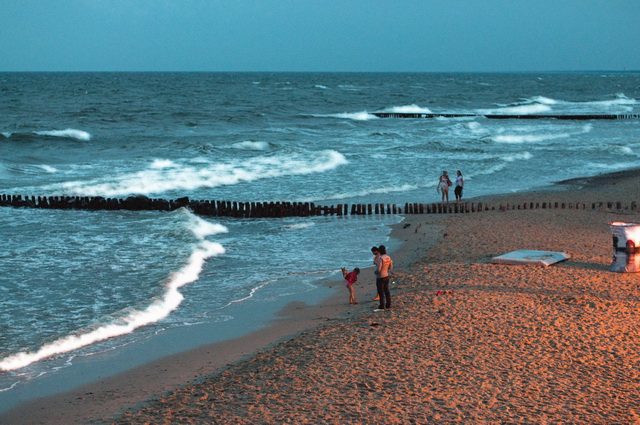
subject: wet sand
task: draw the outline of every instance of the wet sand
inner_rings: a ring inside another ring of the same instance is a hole
[[[491,197],[492,210],[479,213],[443,215],[408,215],[391,234],[404,243],[393,255],[396,272],[391,286],[393,305],[390,311],[373,312],[371,270],[364,270],[356,289],[361,304],[349,306],[344,288],[320,306],[292,305],[273,327],[245,338],[167,358],[103,382],[69,393],[33,402],[1,418],[0,423],[231,424],[332,424],[355,423],[382,424],[439,423],[640,423],[640,275],[608,272],[612,256],[610,221],[640,222],[640,213],[630,206],[640,199],[640,173],[633,171],[564,182],[563,189]],[[490,258],[517,249],[564,251],[572,256],[569,260],[549,267],[492,265]],[[516,209],[525,202],[566,202],[565,209]],[[586,204],[588,209],[575,209],[575,203]],[[591,209],[592,202],[605,204]]]

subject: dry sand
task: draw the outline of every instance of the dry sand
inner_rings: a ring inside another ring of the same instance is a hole
[[[393,254],[396,272],[392,286],[393,307],[389,312],[373,312],[376,302],[365,301],[344,313],[338,307],[347,301],[346,293],[324,304],[333,307],[332,318],[298,305],[299,314],[306,312],[306,331],[272,345],[261,342],[253,345],[267,347],[236,363],[197,368],[199,379],[168,393],[161,373],[154,373],[156,397],[133,408],[131,397],[106,409],[97,397],[91,397],[60,413],[43,400],[40,410],[49,418],[41,423],[34,415],[36,406],[13,417],[24,423],[207,424],[317,424],[576,423],[593,424],[640,423],[640,275],[608,272],[612,256],[610,221],[640,222],[640,213],[628,207],[640,197],[640,177],[635,169],[622,174],[568,182],[568,190],[495,197],[491,205],[557,201],[567,203],[566,209],[495,210],[472,214],[407,216],[405,222],[396,226],[393,235],[405,243]],[[572,259],[549,267],[492,265],[490,258],[519,248],[568,252]],[[356,290],[361,302],[372,289],[370,279],[362,279]],[[621,201],[624,209],[590,208],[593,202]],[[212,361],[210,352],[200,352],[197,362]],[[129,410],[108,419],[116,407]],[[585,202],[589,209],[567,208]],[[111,398],[120,396],[116,387]]]

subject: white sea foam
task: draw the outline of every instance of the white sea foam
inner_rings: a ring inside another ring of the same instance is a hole
[[[605,106],[617,106],[638,105],[638,100],[628,97],[622,93],[617,93],[615,99],[600,100],[586,101],[582,102],[560,101],[556,102],[563,104],[582,105]]]
[[[316,85],[313,87],[320,89],[327,89],[329,88],[323,85],[318,85],[320,84]]]
[[[528,100],[531,103],[537,103],[547,105],[553,105],[558,104],[557,100],[542,96],[536,96]]]
[[[338,85],[339,88],[343,90],[350,91],[359,91],[362,89],[354,85]]]
[[[150,167],[154,169],[160,169],[172,167],[176,165],[173,161],[165,159],[157,159],[155,160],[154,160]]]
[[[361,111],[363,112],[347,113],[332,114],[324,115],[317,115],[317,116],[337,118],[344,119],[349,119],[357,121],[365,121],[379,118],[365,111]]]
[[[498,143],[514,144],[531,143],[536,143],[551,140],[566,138],[570,137],[572,135],[569,133],[562,133],[560,134],[545,134],[535,135],[531,134],[519,135],[511,134],[513,135],[498,135],[493,137],[493,140]]]
[[[498,173],[507,167],[511,163],[518,161],[527,161],[533,158],[532,154],[526,151],[514,154],[503,155],[498,158],[499,162],[492,166],[488,168],[475,173],[474,175],[492,175]],[[474,176],[468,173],[465,177],[467,180],[471,180]]]
[[[38,166],[43,170],[48,173],[55,173],[59,171],[57,168],[44,164]]]
[[[517,108],[524,106],[534,106],[538,105],[551,106],[557,106],[574,112],[579,111],[582,113],[601,113],[605,112],[609,109],[613,109],[618,112],[623,111],[632,111],[632,106],[638,104],[637,100],[628,97],[622,93],[617,93],[615,99],[583,101],[574,101],[555,99],[542,96],[536,96],[525,99],[520,104],[509,105],[510,107]]]
[[[0,388],[0,393],[5,392],[11,390],[17,386],[20,382],[18,381],[11,383],[11,385],[5,388]]]
[[[534,103],[536,104],[531,104],[516,106],[494,109],[484,109],[478,110],[478,113],[482,115],[498,115],[502,114],[509,115],[517,115],[540,114],[547,113],[552,110],[548,105],[542,104]]]
[[[552,140],[565,139],[580,134],[585,134],[591,132],[593,128],[593,126],[590,122],[582,126],[579,131],[569,132],[562,131],[560,132],[549,132],[549,131],[542,133],[528,133],[540,128],[533,126],[514,126],[497,129],[500,134],[490,137],[497,143],[513,144],[534,143],[538,143]],[[508,130],[509,134],[505,134]]]
[[[640,151],[638,151],[638,150],[628,146],[621,146],[618,148],[620,152],[626,155],[640,156]]]
[[[204,241],[207,236],[223,233],[227,233],[228,229],[224,226],[219,224],[212,223],[201,218],[195,215],[190,213],[186,210],[182,210],[189,215],[190,221],[190,225],[189,227],[191,231],[199,240]]]
[[[433,112],[429,109],[413,104],[409,105],[399,106],[388,107],[379,112],[390,113],[424,113],[428,114]]]
[[[16,370],[38,361],[55,355],[69,352],[101,341],[130,333],[139,328],[162,320],[178,307],[185,297],[178,290],[183,286],[196,281],[201,273],[206,260],[211,257],[224,254],[225,250],[222,245],[204,240],[207,236],[228,231],[224,226],[212,224],[184,210],[180,211],[189,215],[188,228],[198,239],[198,243],[194,247],[191,255],[186,264],[179,270],[171,275],[163,285],[165,289],[164,293],[156,299],[152,300],[146,308],[139,310],[123,311],[124,316],[115,318],[109,323],[105,323],[88,329],[81,330],[76,333],[46,344],[36,351],[19,353],[0,359],[0,371],[7,371]]]
[[[172,167],[158,168],[152,165],[136,173],[101,178],[90,181],[75,181],[52,185],[45,188],[50,191],[73,195],[94,196],[118,196],[134,194],[155,194],[173,190],[193,190],[204,187],[210,188],[290,175],[300,175],[325,172],[336,168],[347,163],[346,158],[340,153],[331,149],[312,153],[271,156],[266,156],[245,160],[236,159],[227,163],[209,161],[195,164],[176,164]]]
[[[262,141],[244,141],[242,142],[234,143],[231,147],[238,149],[250,150],[263,151],[269,149],[269,143]]]
[[[273,282],[277,281],[279,279],[273,279],[271,280],[263,281],[259,283],[254,287],[250,290],[249,294],[241,298],[230,301],[228,305],[245,301],[252,298],[260,289],[268,285]]]
[[[345,192],[341,193],[337,193],[326,198],[327,200],[334,199],[332,200],[347,199],[357,197],[363,197],[374,194],[383,194],[403,192],[417,189],[421,186],[407,184],[397,186],[377,187],[373,187],[369,188],[359,191]],[[313,199],[302,200],[305,201],[313,201]]]
[[[57,137],[66,138],[70,138],[83,141],[88,141],[91,139],[91,135],[87,132],[80,130],[74,129],[68,128],[70,129],[61,130],[39,131],[33,133],[39,135]]]
[[[525,160],[529,160],[533,158],[532,154],[526,151],[524,152],[517,153],[515,154],[505,155],[501,157],[502,160],[508,162],[520,161]]]
[[[463,124],[457,124],[454,128],[455,133],[465,133],[468,131],[475,135],[485,135],[490,133],[489,129],[482,126],[479,122],[475,121],[470,121],[472,122],[467,122]]]
[[[311,227],[315,225],[314,223],[307,222],[305,223],[298,223],[294,224],[284,225],[283,228],[288,229],[302,229]]]

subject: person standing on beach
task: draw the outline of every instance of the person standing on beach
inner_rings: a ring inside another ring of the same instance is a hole
[[[448,174],[446,170],[444,170],[441,175],[438,182],[437,191],[441,192],[442,194],[442,203],[444,204],[446,198],[446,200],[447,205],[449,201],[448,194],[449,188],[452,184],[451,180],[449,179]]]
[[[380,254],[377,246],[372,246],[371,251],[374,256],[373,263],[376,267],[374,270],[375,281],[377,284],[377,280],[380,276],[379,273],[377,269],[377,265]],[[377,301],[381,298],[379,298],[379,294],[375,294],[377,295],[373,298],[373,301]]]
[[[457,171],[456,182],[454,192],[456,199],[456,203],[460,203],[462,199],[462,195],[464,186],[464,180],[462,174],[460,170]]]
[[[383,244],[378,247],[380,255],[376,267],[380,277],[376,281],[377,290],[380,298],[380,302],[377,311],[382,311],[391,307],[391,300],[389,288],[389,274],[393,267],[392,259],[386,254],[386,248]]]

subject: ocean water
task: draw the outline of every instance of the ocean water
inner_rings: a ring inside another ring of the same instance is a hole
[[[0,193],[42,196],[69,195],[119,197],[141,194],[156,198],[246,201],[311,201],[317,204],[437,202],[436,183],[442,169],[464,172],[466,197],[524,191],[564,179],[637,167],[640,163],[640,120],[490,120],[482,117],[423,119],[375,118],[372,111],[495,114],[639,114],[640,73],[593,73],[505,74],[111,73],[0,73]],[[284,303],[294,300],[314,301],[328,294],[324,283],[339,278],[339,268],[370,265],[369,246],[390,243],[388,226],[401,220],[399,216],[250,219],[199,217],[190,212],[66,211],[0,208],[0,407],[17,392],[41,380],[55,380],[88,355],[98,363],[101,356],[175,329],[206,327],[206,337],[156,353],[160,355],[227,338],[265,326]]]

